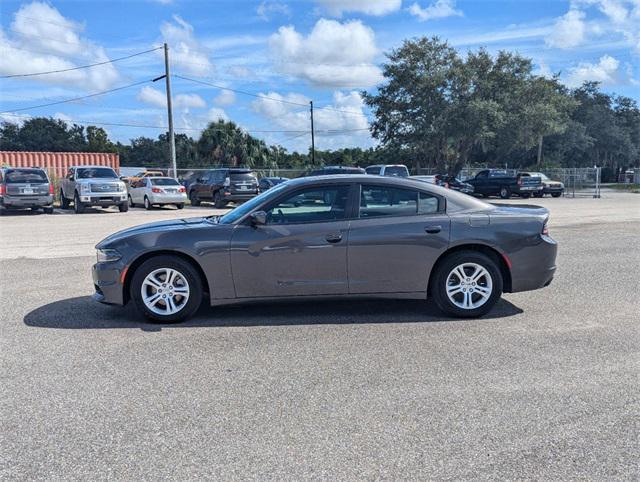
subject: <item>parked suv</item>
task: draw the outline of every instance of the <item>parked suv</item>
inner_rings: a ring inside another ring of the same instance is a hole
[[[393,177],[409,177],[409,172],[407,166],[402,164],[388,165],[384,165],[372,165],[365,168],[367,174],[377,175]]]
[[[231,201],[237,202],[250,200],[259,193],[258,182],[256,175],[249,169],[235,168],[222,168],[205,171],[201,171],[195,181],[189,185],[189,198],[192,205],[197,206],[203,201],[213,202],[216,208],[223,208]]]
[[[548,177],[544,174],[539,172],[521,172],[520,175],[523,176],[529,176],[538,177],[541,179],[543,186],[543,190],[534,193],[534,197],[542,197],[546,194],[549,194],[553,197],[560,197],[563,193],[565,188],[562,182],[553,180]]]
[[[62,209],[68,209],[73,201],[75,213],[81,213],[87,206],[98,206],[102,207],[117,206],[122,213],[128,211],[127,191],[125,183],[121,181],[116,173],[112,168],[103,166],[73,166],[68,171],[65,177],[61,182],[60,193],[61,205]]]
[[[0,213],[7,209],[12,209],[31,208],[32,210],[43,209],[45,213],[49,214],[53,213],[53,205],[54,189],[45,171],[39,168],[2,168],[0,171]]]

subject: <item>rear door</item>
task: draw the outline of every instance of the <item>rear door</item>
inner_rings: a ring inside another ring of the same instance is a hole
[[[444,210],[444,199],[427,192],[385,185],[363,184],[360,190],[360,203],[357,219],[351,221],[349,233],[348,260],[349,294],[374,293],[401,293],[426,292],[429,273],[438,256],[446,249],[449,243],[450,221]]]
[[[265,209],[267,213],[267,224],[254,226],[249,223],[239,225],[234,229],[230,252],[236,296],[241,298],[309,295],[346,294],[348,290],[347,267],[347,247],[349,222],[346,218],[346,209],[350,188],[350,184],[334,184],[299,189],[284,194]]]

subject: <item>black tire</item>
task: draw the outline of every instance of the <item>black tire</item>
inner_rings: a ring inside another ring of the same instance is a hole
[[[179,208],[179,210],[184,208],[184,203],[180,203],[175,205],[178,210]]]
[[[134,208],[135,206],[134,202],[133,201],[131,196],[129,194],[128,197],[128,201],[129,207]]]
[[[153,207],[149,200],[147,196],[145,196],[144,199],[144,206],[146,210],[151,210]]]
[[[170,255],[161,255],[149,259],[140,265],[135,271],[131,280],[130,289],[130,295],[136,307],[144,316],[153,321],[163,323],[173,323],[182,321],[192,316],[200,306],[202,299],[202,283],[199,274],[192,264],[179,257]],[[169,315],[161,315],[150,310],[145,304],[142,298],[142,285],[147,275],[160,268],[169,268],[178,271],[188,283],[189,291],[189,298],[180,311]]]
[[[500,189],[499,194],[500,198],[505,199],[509,199],[511,196],[511,190],[507,187],[505,186]]]
[[[124,203],[118,205],[118,208],[120,212],[128,212],[129,208],[129,206],[128,202],[124,202]]]
[[[43,207],[43,210],[45,214],[53,214],[54,210],[54,208],[52,207]]]
[[[78,193],[76,192],[74,196],[74,212],[77,214],[81,214],[84,210],[84,204],[80,201]]]
[[[227,203],[222,197],[222,196],[219,191],[217,191],[214,196],[214,204],[215,208],[220,209],[224,209],[222,208],[226,207]]]
[[[552,195],[551,193],[552,197],[557,198],[561,196],[563,194],[561,193],[552,193]]]
[[[198,206],[200,205],[200,201],[196,192],[192,190],[189,194],[189,198],[192,206]]]
[[[439,262],[433,275],[430,281],[430,287],[431,295],[439,309],[444,313],[451,316],[463,318],[473,318],[481,316],[489,312],[502,295],[503,285],[503,281],[501,272],[494,260],[485,254],[474,251],[462,251],[451,254]],[[476,308],[470,308],[466,309],[458,306],[452,302],[447,294],[448,278],[453,269],[465,263],[473,263],[482,267],[488,272],[491,279],[492,288],[488,299],[484,303]]]
[[[70,205],[70,203],[68,199],[64,196],[62,189],[60,191],[60,200],[61,208],[67,210],[65,209],[69,209]]]
[[[532,195],[537,198],[541,198],[544,197],[544,193],[542,192],[537,192]]]
[[[524,199],[529,199],[531,196],[531,194],[529,193],[521,193],[520,196]]]

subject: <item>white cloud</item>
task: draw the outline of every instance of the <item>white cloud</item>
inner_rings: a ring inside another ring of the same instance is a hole
[[[209,52],[206,46],[196,38],[193,27],[179,16],[174,14],[172,22],[164,22],[160,28],[163,40],[169,44],[170,48],[169,55],[172,64],[181,67],[185,72],[198,75],[209,75],[214,71],[214,67],[209,58]]]
[[[71,117],[61,112],[55,112],[52,117],[55,119],[60,120],[70,125],[71,123]]]
[[[203,98],[196,94],[179,94],[174,97],[173,101],[173,105],[177,108],[202,108],[206,107],[206,103]]]
[[[572,9],[564,15],[556,20],[554,27],[550,35],[545,40],[546,44],[551,47],[555,47],[563,49],[573,48],[583,43],[586,31],[585,18],[585,14],[582,10]]]
[[[327,106],[314,107],[314,128],[316,135],[320,140],[319,148],[337,148],[357,145],[362,146],[371,145],[372,141],[368,130],[368,122],[363,110],[364,104],[360,94],[356,91],[345,93],[339,91],[334,92],[332,104]],[[287,130],[298,131],[310,131],[310,111],[305,107],[309,100],[306,96],[295,93],[290,93],[283,95],[276,92],[267,92],[252,103],[254,111],[268,119],[269,123]],[[307,139],[303,139],[293,143],[296,148],[304,148]],[[302,105],[288,104],[268,99],[275,99]]]
[[[236,96],[233,91],[225,90],[221,90],[219,94],[214,98],[214,103],[218,105],[224,106],[228,106],[233,104],[236,100]]]
[[[456,4],[456,0],[436,0],[427,7],[423,8],[417,2],[412,4],[408,11],[415,16],[421,21],[425,21],[455,16],[462,16],[463,14],[461,10],[455,8]]]
[[[596,81],[606,85],[617,83],[619,79],[619,74],[618,69],[621,62],[609,55],[604,55],[599,59],[598,63],[594,63],[582,62],[576,67],[569,69],[569,73],[565,83],[572,87],[576,87],[587,81]]]
[[[380,16],[385,15],[400,9],[402,0],[316,0],[329,14],[340,18],[345,12],[363,13],[369,15]]]
[[[137,99],[142,102],[157,107],[166,108],[167,104],[166,99],[166,93],[158,89],[148,86],[143,86],[140,90],[137,96]],[[197,108],[202,108],[206,107],[206,103],[202,97],[196,94],[178,94],[173,97],[173,104],[174,108],[182,109]]]
[[[265,0],[260,3],[256,10],[258,17],[265,21],[269,21],[273,15],[290,17],[291,13],[289,7],[285,4],[277,1],[273,1]]]
[[[251,68],[244,66],[238,65],[234,65],[227,68],[227,73],[235,77],[240,78],[248,78],[255,77],[255,72]]]
[[[84,26],[66,18],[56,9],[48,4],[39,2],[24,4],[15,14],[14,19],[10,26],[10,36],[0,29],[0,74],[9,75],[68,69],[87,64],[97,63],[108,60],[104,48],[81,36]],[[105,90],[114,85],[120,77],[113,63],[91,68],[34,77],[30,79],[43,83],[71,86],[89,91]]]
[[[382,80],[380,69],[372,63],[378,51],[375,44],[375,36],[374,31],[357,20],[341,23],[333,20],[319,19],[307,37],[300,33],[292,26],[283,26],[269,38],[269,46],[276,67],[280,72],[304,79],[316,85],[326,87],[369,87]]]
[[[158,107],[166,107],[166,94],[160,90],[147,86],[143,86],[140,90],[137,96],[138,100],[144,103]]]
[[[230,120],[228,115],[227,114],[223,109],[216,107],[212,107],[207,113],[206,120],[210,122],[215,122],[221,119],[226,121]]]

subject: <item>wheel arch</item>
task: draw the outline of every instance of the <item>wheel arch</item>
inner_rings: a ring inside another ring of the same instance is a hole
[[[431,270],[429,277],[427,289],[427,295],[431,295],[432,280],[439,266],[446,258],[452,254],[463,251],[474,251],[482,253],[491,258],[497,265],[501,272],[503,280],[503,292],[511,292],[512,288],[512,280],[510,267],[504,255],[496,249],[488,245],[479,243],[467,243],[451,247],[442,253],[435,262]]]
[[[199,275],[202,283],[203,288],[206,293],[210,293],[209,282],[200,264],[190,255],[179,251],[169,250],[156,250],[146,252],[137,257],[127,268],[123,285],[123,301],[125,305],[130,299],[130,284],[135,272],[140,265],[153,257],[166,255],[167,256],[175,256],[189,263],[195,268]]]

